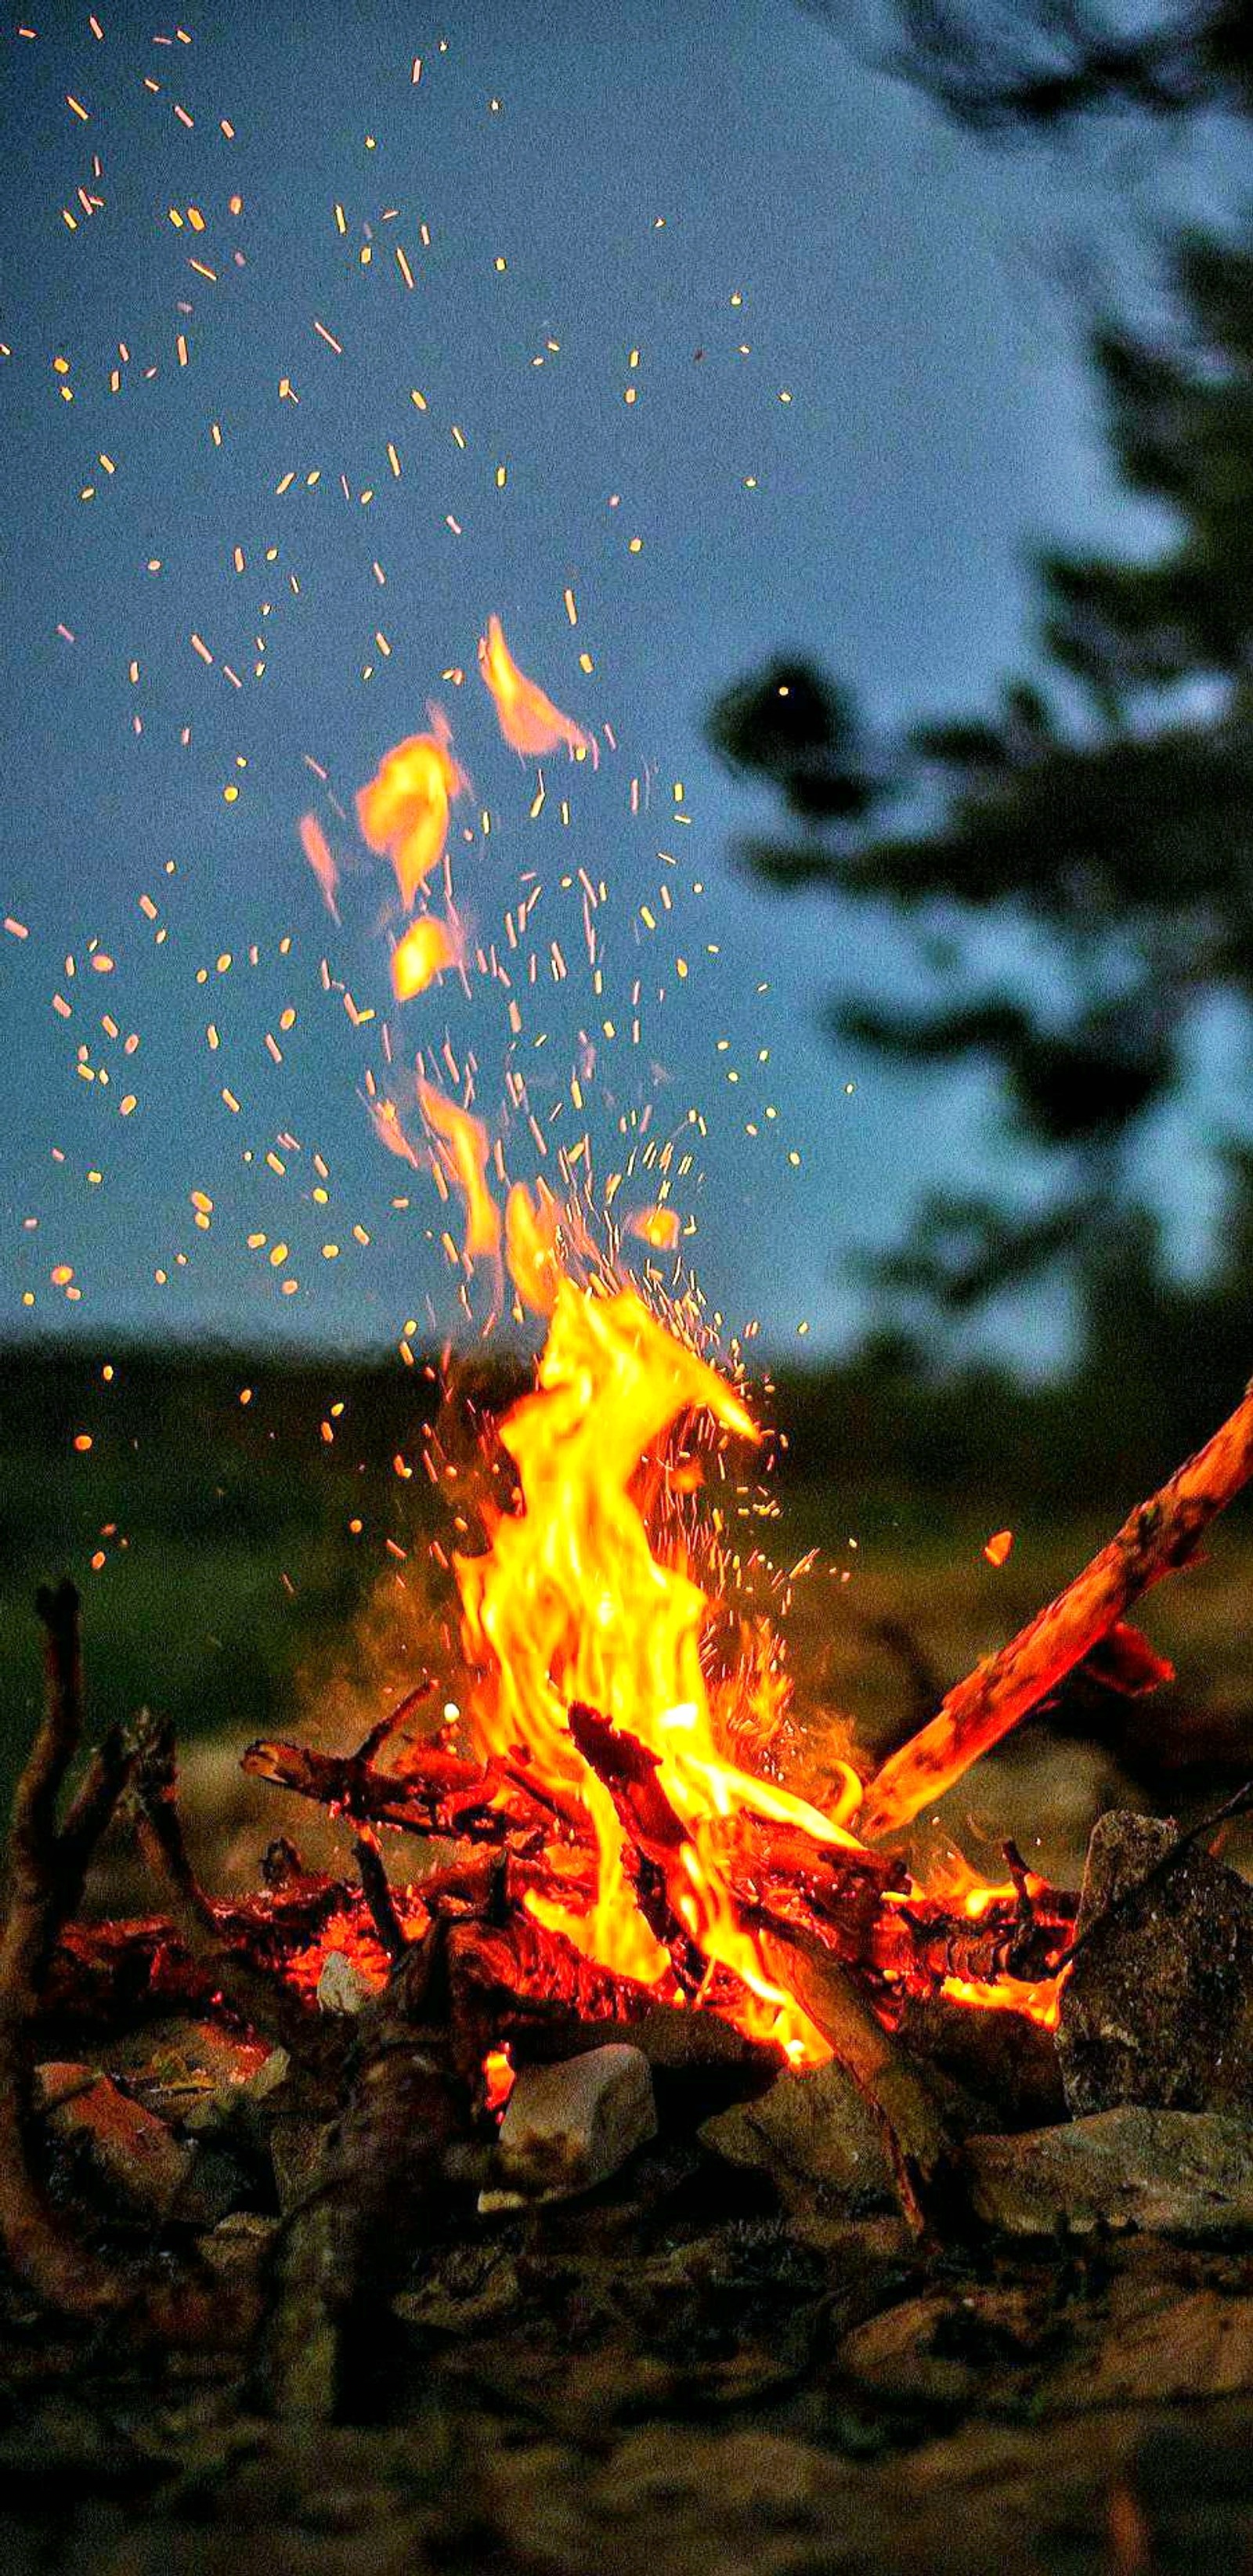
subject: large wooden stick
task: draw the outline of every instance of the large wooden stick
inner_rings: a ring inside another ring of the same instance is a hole
[[[119,2292],[99,2261],[66,2233],[37,2179],[29,2157],[33,2024],[51,1953],[61,1927],[77,1907],[93,1843],[106,1824],[128,1776],[129,1762],[116,1735],[106,1740],[61,1832],[57,1826],[58,1797],[82,1735],[77,1592],[68,1582],[38,1595],[37,1607],[45,1630],[46,1694],[44,1714],[14,1798],[10,1851],[11,1883],[0,1943],[0,2237],[15,2271],[44,2301],[66,2313],[92,2317],[117,2303]]]
[[[925,1805],[937,1798],[1069,1673],[1155,1581],[1190,1561],[1203,1530],[1253,1474],[1253,1386],[1220,1429],[1156,1494],[1138,1506],[1112,1541],[1013,1640],[950,1691],[934,1719],[886,1762],[867,1792],[857,1829],[869,1840],[908,1823]]]

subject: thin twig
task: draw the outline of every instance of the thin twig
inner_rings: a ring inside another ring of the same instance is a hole
[[[354,1839],[354,1851],[364,1897],[381,1944],[393,1965],[399,1962],[411,1944],[400,1920],[380,1849],[370,1830],[365,1827]]]
[[[254,2028],[302,2060],[322,2057],[326,2029],[317,2027],[297,1996],[243,1953],[199,1883],[186,1848],[177,1801],[177,1771],[171,1725],[142,1710],[135,1724],[135,1828],[143,1856],[168,1892],[179,1932],[193,1957],[208,1966],[226,2001]]]

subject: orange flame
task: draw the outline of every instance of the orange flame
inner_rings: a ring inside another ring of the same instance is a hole
[[[596,747],[591,737],[554,705],[537,684],[520,671],[509,650],[498,615],[489,616],[487,635],[479,641],[479,666],[484,681],[494,701],[502,734],[508,744],[523,755],[542,755],[564,743],[572,755],[596,758]]]
[[[451,732],[439,709],[431,709],[433,731],[405,738],[385,755],[375,776],[357,793],[356,810],[363,837],[372,851],[390,858],[405,907],[410,909],[424,880],[443,857],[452,799],[466,791],[468,783],[450,752]]]
[[[340,918],[336,901],[338,874],[336,863],[321,826],[312,813],[302,816],[297,827],[303,853],[317,880],[328,909],[338,924]]]
[[[1061,1993],[1066,1977],[1064,1972],[1031,1984],[1005,1975],[992,1984],[950,1976],[942,1981],[941,1993],[947,1998],[972,2008],[1012,2011],[1032,2020],[1045,2030],[1056,2030],[1060,2019]]]
[[[555,1249],[559,1216],[555,1198],[541,1179],[537,1184],[534,1202],[525,1184],[514,1184],[507,1198],[505,1216],[506,1257],[510,1275],[522,1301],[536,1313],[547,1315],[553,1310],[560,1273]]]
[[[450,924],[432,915],[424,914],[414,920],[395,948],[392,958],[393,990],[398,1001],[408,1000],[426,990],[439,974],[458,963],[460,951]]]
[[[463,1252],[468,1261],[481,1257],[498,1258],[501,1239],[501,1216],[487,1184],[488,1139],[485,1127],[468,1112],[447,1099],[433,1084],[419,1077],[416,1094],[424,1117],[439,1142],[440,1158],[448,1177],[466,1198],[467,1228]]]
[[[638,1211],[626,1217],[624,1230],[653,1249],[659,1251],[672,1251],[678,1243],[680,1234],[680,1218],[673,1208],[658,1204]]]
[[[609,1793],[582,1760],[568,1727],[571,1703],[588,1702],[658,1757],[657,1783],[684,1829],[677,1913],[707,1961],[733,1971],[748,1991],[744,2025],[781,2043],[794,2063],[820,2063],[831,2051],[805,2014],[771,1976],[731,1894],[718,1849],[726,1821],[744,1810],[797,1827],[821,1845],[854,1843],[842,1820],[861,1792],[851,1771],[834,1817],[727,1762],[720,1755],[701,1651],[710,1605],[676,1544],[667,1557],[655,1556],[633,1486],[679,1416],[699,1411],[736,1438],[756,1439],[751,1415],[715,1370],[663,1326],[630,1289],[607,1293],[559,1279],[536,1392],[513,1406],[499,1435],[519,1474],[520,1508],[493,1520],[485,1553],[455,1559],[467,1656],[477,1676],[470,1717],[482,1751],[525,1749],[540,1775],[580,1800],[598,1839],[597,1895],[585,1915],[532,1898],[533,1909],[606,1965],[654,1984],[667,1971],[667,1956],[639,1911],[624,1866],[622,1830]]]
[[[387,1150],[417,1169],[424,1169],[423,1161],[405,1132],[397,1105],[392,1100],[368,1094],[363,1095],[377,1137]]]
[[[512,2091],[516,2076],[508,2045],[488,2051],[483,2062],[484,2108],[490,2114],[502,2111]]]

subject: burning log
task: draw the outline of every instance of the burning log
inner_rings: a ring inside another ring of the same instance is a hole
[[[465,2074],[478,2071],[489,2048],[507,2046],[521,2056],[560,2053],[554,2044],[564,2032],[593,2030],[603,2039],[605,2024],[623,2025],[644,2020],[660,2001],[673,2006],[681,1993],[674,1980],[655,1988],[610,1971],[584,1956],[564,1934],[537,1921],[529,1911],[516,1911],[500,1924],[467,1922],[448,1928],[447,1959],[454,2060]]]
[[[633,1867],[636,1901],[645,1921],[669,1956],[681,1989],[690,1999],[706,1985],[710,1966],[676,1908],[672,1884],[681,1868],[681,1856],[690,1843],[686,1828],[670,1804],[658,1779],[659,1757],[585,1705],[576,1702],[569,1711],[570,1733],[582,1756],[608,1788],[628,1838],[627,1851]]]
[[[735,1817],[727,1827],[726,1867],[729,1883],[746,1915],[763,1923],[816,1935],[830,1952],[855,1967],[876,1960],[875,1941],[884,1920],[886,1892],[904,1890],[908,1875],[898,1858],[876,1852],[819,1845],[800,1829],[743,1814]]]
[[[909,1823],[927,1803],[939,1797],[1072,1670],[1152,1584],[1193,1559],[1201,1533],[1253,1474],[1253,1388],[1215,1434],[1158,1492],[1136,1508],[1112,1541],[1013,1640],[950,1691],[934,1719],[885,1763],[867,1791],[859,1820],[861,1832],[872,1840]]]

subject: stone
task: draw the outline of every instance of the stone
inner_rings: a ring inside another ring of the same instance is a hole
[[[1195,2243],[1253,2235],[1253,2129],[1239,2117],[1125,2106],[1035,2132],[970,2138],[964,2152],[974,2211],[987,2224],[1014,2236],[1090,2235],[1098,2229],[1153,2231]]]
[[[248,2074],[239,2073],[203,2091],[182,2114],[181,2125],[186,2133],[207,2137],[219,2131],[235,2130],[242,2136],[258,2144],[266,2143],[275,2107],[290,2071],[290,2058],[285,2048],[277,2047],[266,2053],[258,2052],[259,2061]]]
[[[643,2054],[632,2046],[612,2044],[552,2065],[529,2065],[519,2071],[502,2118],[495,2159],[496,2185],[480,2194],[478,2207],[485,2214],[585,2192],[617,2170],[634,2149],[656,2135],[657,2124],[650,2068]]]
[[[1021,2287],[975,2284],[963,2290],[931,2290],[896,2303],[860,2324],[844,2337],[835,2354],[839,2371],[855,2392],[889,2407],[933,2406],[945,2410],[976,2402],[991,2374],[1011,2375],[1029,2361],[1040,2334],[1029,2298]]]
[[[894,2179],[880,2124],[843,2068],[832,2059],[819,2068],[803,2072],[783,2071],[758,2098],[735,2105],[705,2122],[698,2132],[701,2142],[732,2164],[764,2172],[776,2185],[786,2205],[803,2210],[823,2198],[855,2202],[895,2204]]]
[[[345,1952],[335,1950],[328,1953],[320,1974],[316,1991],[316,2000],[319,2010],[330,2014],[356,2016],[372,1999],[372,1989]]]
[[[123,2093],[107,2076],[85,2066],[50,2062],[36,2069],[35,2100],[52,2135],[85,2159],[94,2176],[125,2203],[160,2219],[170,2212],[187,2177],[192,2150],[175,2139],[163,2121]]]
[[[275,2217],[247,2211],[237,2210],[223,2217],[212,2229],[197,2238],[197,2251],[214,2275],[227,2280],[250,2279],[257,2273],[272,2244],[281,2222]]]
[[[941,1994],[907,2000],[896,2033],[902,2047],[955,2089],[945,2104],[951,2127],[959,2131],[1039,2128],[1065,2116],[1066,2107],[1053,2033],[1016,2011],[973,2008]]]
[[[1091,1837],[1075,1936],[1080,1946],[1063,1990],[1057,2048],[1068,2108],[1078,2116],[1126,2104],[1191,2111],[1253,2110],[1253,1888],[1195,1844],[1170,1859],[1180,1834],[1172,1822],[1115,1810],[1100,1819]]]
[[[1243,2395],[1253,2388],[1253,2297],[1201,2286],[1184,2290],[1156,2280],[1147,2286],[1115,2281],[1109,2301],[1109,2319],[1095,2352],[1087,2350],[1051,2379],[1040,2403],[1046,2411],[1066,2413],[1088,2407],[1154,2405]]]

